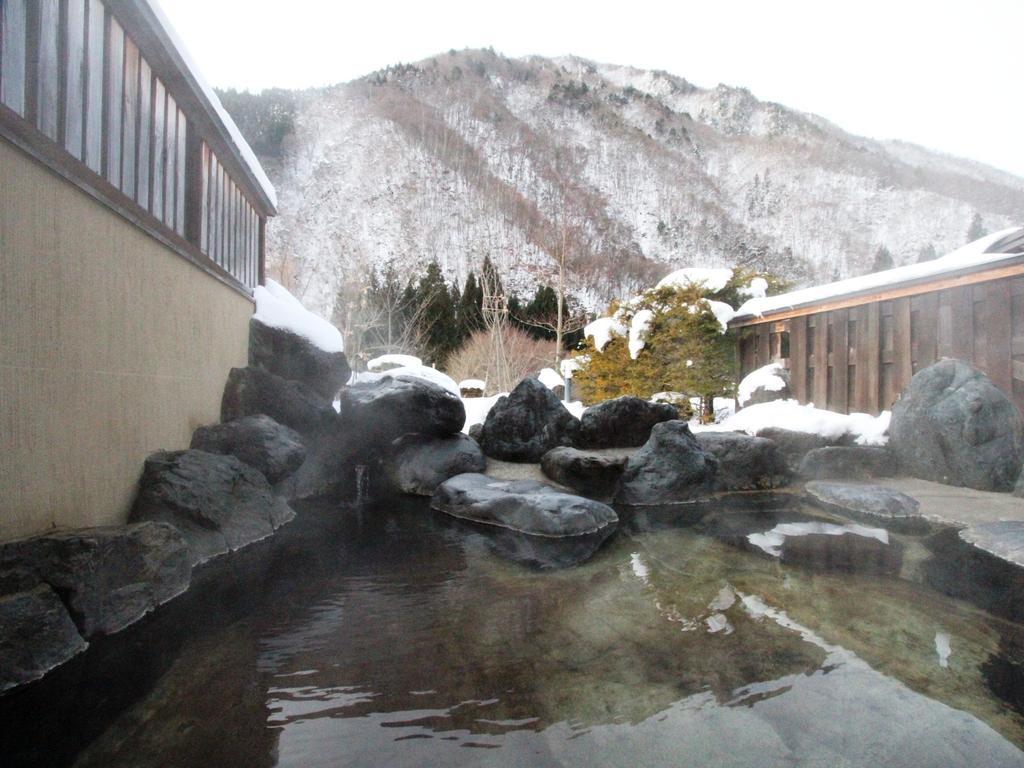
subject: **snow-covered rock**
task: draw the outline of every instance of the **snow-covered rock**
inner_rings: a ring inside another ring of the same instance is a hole
[[[389,353],[374,358],[367,362],[367,370],[373,372],[382,372],[397,368],[422,366],[422,360],[415,356],[405,354]]]
[[[268,327],[286,330],[306,339],[325,352],[344,352],[344,342],[340,331],[321,317],[306,309],[301,302],[282,286],[268,278],[265,286],[257,286],[254,292],[256,311],[253,317]]]
[[[388,376],[399,377],[411,377],[421,379],[441,387],[459,397],[460,391],[458,384],[450,377],[436,369],[421,365],[410,365],[391,369],[386,372]]]
[[[751,403],[762,402],[772,399],[788,399],[788,373],[780,364],[772,363],[753,371],[743,378],[738,387],[737,399],[741,407],[747,404],[758,391],[766,394],[762,398]],[[777,393],[776,396],[770,396],[766,393]]]
[[[538,377],[542,384],[552,390],[555,390],[560,387],[564,388],[565,381],[553,368],[547,367],[542,369],[538,373]]]
[[[728,417],[713,429],[721,431],[740,431],[752,435],[771,427],[779,427],[794,431],[816,434],[829,439],[837,439],[845,435],[851,435],[859,445],[885,445],[888,440],[887,433],[891,412],[885,411],[877,417],[862,413],[843,414],[799,404],[796,400],[785,400],[752,405]],[[700,425],[693,425],[694,432],[707,428]]]

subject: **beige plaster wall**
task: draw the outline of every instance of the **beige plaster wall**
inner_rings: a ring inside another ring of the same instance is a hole
[[[230,367],[246,365],[248,322],[253,303],[202,271],[8,143],[0,140],[0,540],[41,532],[52,527],[73,527],[123,522],[130,507],[144,458],[154,450],[187,447],[193,428],[218,420],[221,393]]]

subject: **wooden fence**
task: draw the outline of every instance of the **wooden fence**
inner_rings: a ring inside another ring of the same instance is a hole
[[[854,300],[842,306],[815,312],[814,307],[748,324],[738,329],[737,366],[741,377],[770,362],[781,362],[789,368],[792,391],[798,400],[840,412],[865,412],[875,414],[890,407],[915,372],[945,356],[966,360],[985,372],[1024,412],[1024,278],[1020,265],[991,272],[999,277],[986,280],[984,274],[972,276],[971,284],[951,285],[949,281],[916,287],[911,295]]]
[[[21,147],[72,182],[162,240],[167,245],[232,286],[249,291],[262,279],[264,219],[273,213],[273,205],[245,165],[215,109],[205,101],[171,41],[166,40],[147,3],[130,0],[4,0],[0,5],[0,135]]]

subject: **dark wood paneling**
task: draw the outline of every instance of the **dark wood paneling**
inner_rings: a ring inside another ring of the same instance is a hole
[[[122,140],[122,167],[121,190],[134,199],[137,199],[136,189],[137,175],[136,171],[138,160],[137,152],[138,148],[137,138],[138,134],[139,104],[139,74],[140,66],[138,49],[131,40],[125,39],[124,57],[122,116],[123,121]]]
[[[973,289],[970,285],[949,290],[949,299],[952,331],[951,340],[951,357],[973,363],[974,357],[974,322]]]
[[[989,283],[985,285],[986,300],[982,303],[984,323],[975,329],[979,335],[979,340],[985,347],[986,373],[993,382],[1006,393],[1012,393],[1013,381],[1011,350],[1012,327],[1011,322],[1011,297],[1009,281],[1003,280]]]
[[[905,297],[893,300],[893,365],[890,386],[886,401],[882,403],[883,409],[888,409],[908,383],[912,375],[911,332],[911,318],[910,299]]]
[[[86,14],[87,4],[86,0],[68,0],[65,24],[65,52],[66,70],[64,92],[64,148],[77,159],[83,159],[83,148],[85,109],[86,65]]]
[[[106,178],[115,186],[120,186],[122,156],[121,151],[123,124],[122,116],[123,110],[124,39],[123,30],[116,20],[111,17],[108,21],[107,40],[106,88],[105,93],[106,115],[104,129],[106,140],[105,144]]]
[[[57,0],[34,0],[37,5],[39,28],[36,69],[36,124],[40,131],[52,140],[58,140],[60,79],[59,32],[60,9]]]
[[[103,146],[103,104],[104,86],[105,32],[106,23],[104,6],[100,0],[90,0],[88,5],[86,58],[87,68],[85,73],[84,140],[85,162],[92,171],[102,174]]]
[[[812,398],[816,407],[827,408],[828,394],[828,313],[823,313],[815,316],[814,340],[814,369]]]
[[[938,293],[928,293],[916,298],[912,301],[912,309],[916,309],[913,315],[915,320],[912,329],[914,340],[913,373],[935,362],[938,358],[939,311],[938,298]]]
[[[849,341],[848,331],[849,327],[849,314],[847,309],[840,309],[831,313],[832,325],[832,359],[831,396],[830,408],[841,413],[846,413],[848,409]]]
[[[769,324],[765,323],[755,327],[758,336],[757,349],[758,354],[756,363],[757,367],[762,367],[770,363]]]

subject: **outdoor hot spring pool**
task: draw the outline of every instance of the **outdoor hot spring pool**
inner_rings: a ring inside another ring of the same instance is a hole
[[[273,539],[200,573],[191,591],[124,633],[103,641],[40,683],[0,700],[3,765],[148,766],[752,766],[1024,766],[1024,627],[932,590],[924,575],[939,565],[918,537],[893,537],[904,547],[899,573],[853,574],[780,562],[751,544],[748,535],[806,518],[807,509],[778,499],[622,514],[620,529],[587,563],[558,570],[539,570],[509,555],[517,549],[505,539],[430,511],[425,501],[362,509],[299,504],[300,519]]]

